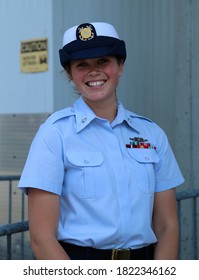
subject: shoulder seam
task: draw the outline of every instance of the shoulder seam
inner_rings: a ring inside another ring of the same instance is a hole
[[[47,120],[46,122],[50,124],[53,124],[59,120],[67,117],[75,115],[74,110],[70,107],[68,107],[68,108],[60,110],[51,114],[51,115]]]
[[[150,119],[146,117],[139,115],[138,115],[127,110],[128,113],[130,117],[134,118],[143,119],[148,121],[152,123],[154,122]]]

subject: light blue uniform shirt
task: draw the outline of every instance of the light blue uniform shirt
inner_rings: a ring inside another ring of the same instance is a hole
[[[72,108],[66,108],[51,115],[46,122],[42,124],[31,146],[27,160],[18,186],[27,192],[27,187],[42,189],[61,196],[60,215],[58,230],[58,240],[84,246],[89,246],[103,249],[120,248],[138,248],[156,242],[156,237],[152,228],[152,217],[154,197],[154,192],[161,192],[181,184],[184,180],[164,132],[153,122],[128,111],[123,108],[122,104],[118,102],[118,114],[112,123],[96,116],[80,96]],[[143,138],[151,145],[151,149],[133,148],[126,148],[131,142],[130,138]]]

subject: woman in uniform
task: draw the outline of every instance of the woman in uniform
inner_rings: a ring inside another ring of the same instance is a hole
[[[175,187],[181,184],[184,180],[165,134],[162,129],[150,120],[126,110],[116,96],[116,89],[123,71],[126,54],[125,42],[120,40],[114,27],[108,23],[101,22],[85,23],[72,27],[64,33],[63,46],[59,52],[61,64],[80,95],[73,106],[53,113],[39,129],[32,143],[24,169],[18,186],[28,194],[29,227],[32,248],[36,259],[103,259],[155,259],[159,260],[176,259],[178,255],[178,238],[179,230],[176,204]]]

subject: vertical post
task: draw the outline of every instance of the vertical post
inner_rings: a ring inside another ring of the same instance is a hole
[[[178,214],[179,228],[180,229],[179,232],[179,259],[181,259],[181,218],[180,220],[181,214],[181,200],[178,200],[177,202]]]
[[[198,243],[197,228],[197,206],[196,201],[197,197],[194,197],[193,200],[193,237],[194,245],[193,243],[194,253],[194,259],[197,260],[198,250]]]
[[[9,212],[8,221],[10,225],[12,222],[12,179],[9,179],[9,206],[8,204],[9,209],[8,210]],[[11,234],[7,235],[7,259],[10,260],[11,260],[12,256],[12,241]]]
[[[22,232],[21,235],[21,260],[25,259],[24,258],[24,232]],[[21,220],[23,223],[24,219],[24,205],[25,201],[24,197],[24,193],[22,191],[22,203],[21,216]]]

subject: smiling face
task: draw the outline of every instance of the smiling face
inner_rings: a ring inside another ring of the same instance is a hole
[[[70,67],[70,78],[74,83],[78,91],[82,96],[86,103],[90,105],[94,102],[103,102],[107,100],[111,100],[115,99],[115,92],[119,81],[119,77],[121,76],[123,69],[123,61],[120,60],[114,57],[108,57],[104,57],[91,59],[76,60],[71,62]]]

